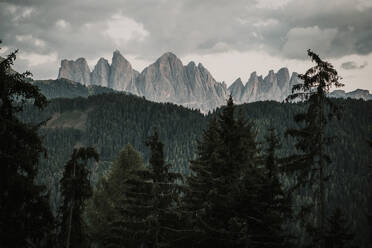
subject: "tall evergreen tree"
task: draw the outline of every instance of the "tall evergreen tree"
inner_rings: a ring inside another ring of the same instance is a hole
[[[281,182],[280,181],[281,172],[282,168],[281,161],[277,154],[278,150],[281,146],[279,138],[275,133],[275,129],[271,127],[269,130],[269,134],[265,137],[266,143],[266,147],[264,150],[263,158],[264,166],[264,182],[263,186],[262,201],[266,203],[266,210],[264,216],[264,222],[268,224],[272,230],[273,235],[266,237],[267,240],[271,240],[274,245],[271,247],[289,247],[293,238],[288,233],[284,228],[285,224],[289,223],[292,216],[292,211],[291,196],[289,191],[285,191]]]
[[[296,173],[297,186],[309,186],[308,189],[316,188],[314,191],[317,197],[316,205],[317,213],[316,234],[314,238],[320,247],[324,247],[324,242],[322,242],[320,237],[324,230],[326,206],[326,201],[325,197],[326,193],[325,183],[329,175],[327,175],[327,166],[332,163],[326,147],[332,143],[333,138],[326,135],[326,128],[327,124],[335,115],[339,114],[339,108],[327,96],[331,87],[340,87],[344,85],[339,82],[340,78],[331,64],[323,60],[316,54],[308,49],[308,54],[316,65],[307,70],[304,74],[299,75],[299,78],[303,80],[302,84],[293,85],[292,94],[286,99],[291,100],[300,99],[304,100],[307,108],[305,112],[295,115],[294,120],[303,126],[297,129],[291,129],[287,130],[287,134],[295,138],[297,142],[295,146],[300,153],[289,158],[288,168]]]
[[[23,123],[18,118],[16,114],[22,112],[25,102],[30,102],[39,109],[45,108],[47,102],[46,98],[40,93],[38,88],[27,82],[30,80],[31,73],[27,72],[20,74],[11,70],[11,65],[15,62],[17,50],[0,62],[0,247],[38,247],[42,246],[42,241],[45,241],[46,235],[53,227],[53,217],[48,204],[48,196],[46,192],[46,188],[42,185],[36,185],[35,180],[38,170],[40,154],[45,152],[42,142],[37,132],[40,125],[32,125]]]
[[[240,113],[235,117],[235,107],[231,95],[226,105],[220,112],[217,119],[212,119],[209,124],[208,129],[204,132],[202,140],[198,142],[197,158],[191,162],[192,175],[187,179],[187,189],[183,200],[186,218],[190,220],[186,228],[192,228],[193,232],[190,232],[189,239],[184,242],[190,247],[283,247],[284,241],[276,236],[281,227],[280,223],[272,225],[275,218],[273,213],[274,203],[274,196],[268,200],[266,192],[270,190],[269,179],[265,173],[266,169],[259,155],[259,150],[255,139],[256,135],[252,123],[246,122]]]
[[[87,245],[84,233],[84,228],[82,215],[86,205],[86,201],[92,196],[92,190],[89,179],[88,160],[93,159],[98,162],[99,156],[93,147],[81,147],[73,151],[71,158],[65,165],[63,176],[60,182],[61,184],[61,193],[63,200],[60,210],[61,221],[60,226],[60,242],[61,246],[66,248],[73,247],[84,247]]]
[[[138,178],[137,172],[145,169],[142,157],[132,146],[128,144],[120,151],[118,158],[115,161],[108,175],[101,178],[97,185],[92,198],[87,208],[87,216],[89,232],[89,235],[92,241],[100,247],[129,247],[125,236],[126,228],[123,224],[129,217],[122,210],[128,207],[127,195],[128,187],[128,181]]]
[[[158,131],[155,129],[154,134],[147,139],[146,144],[151,149],[151,154],[149,162],[149,170],[141,172],[139,180],[132,180],[130,189],[127,194],[129,204],[125,211],[130,217],[126,224],[129,236],[134,247],[173,247],[175,239],[177,239],[178,218],[178,199],[181,187],[176,183],[183,178],[179,173],[170,171],[171,165],[166,163],[164,158],[163,145],[159,139]]]

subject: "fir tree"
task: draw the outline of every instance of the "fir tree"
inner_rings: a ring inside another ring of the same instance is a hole
[[[108,175],[101,178],[95,190],[87,209],[87,216],[89,232],[89,236],[93,242],[101,247],[128,247],[127,240],[125,236],[126,229],[123,223],[130,217],[122,211],[128,207],[127,194],[128,188],[129,186],[128,181],[138,178],[137,172],[144,170],[143,160],[141,156],[132,146],[128,144],[120,152],[118,157],[115,161]]]
[[[339,108],[327,96],[331,87],[340,87],[344,85],[339,82],[340,78],[331,64],[323,60],[309,49],[308,54],[316,64],[304,73],[298,77],[303,80],[302,84],[293,85],[292,94],[286,99],[291,100],[300,99],[305,100],[306,108],[306,112],[295,115],[294,120],[299,124],[304,123],[301,128],[287,130],[287,134],[295,138],[297,142],[295,147],[301,153],[288,158],[289,163],[288,169],[296,173],[297,187],[309,186],[309,189],[315,187],[316,198],[317,220],[314,240],[321,240],[320,237],[324,230],[326,203],[325,197],[326,193],[325,183],[329,175],[326,174],[327,166],[332,163],[326,149],[332,142],[333,138],[326,136],[326,125],[334,116],[339,114]],[[318,245],[324,247],[321,241]]]
[[[93,147],[88,147],[86,148],[82,147],[78,149],[74,149],[70,160],[65,165],[63,176],[60,182],[61,184],[61,193],[63,201],[59,211],[61,216],[60,231],[60,243],[62,247],[83,247],[87,246],[86,239],[84,233],[83,213],[86,205],[86,201],[92,196],[92,190],[89,179],[88,160],[93,159],[98,162],[99,156]]]
[[[11,65],[15,62],[17,50],[0,62],[0,180],[0,247],[41,247],[46,240],[46,236],[52,228],[54,220],[48,204],[48,195],[44,186],[35,184],[35,178],[38,172],[40,154],[45,152],[42,142],[37,133],[39,127],[42,123],[36,125],[26,124],[20,121],[17,116],[23,109],[25,103],[31,103],[39,109],[43,109],[47,103],[45,96],[40,93],[38,88],[27,82],[30,80],[31,73],[27,72],[20,74],[12,70]]]
[[[202,140],[198,142],[197,159],[191,161],[192,174],[187,180],[187,189],[183,200],[186,217],[189,221],[187,227],[193,229],[185,242],[188,246],[197,247],[284,247],[284,242],[282,238],[277,238],[277,233],[281,232],[281,213],[274,213],[279,210],[274,203],[277,198],[268,193],[272,188],[263,163],[259,156],[259,150],[256,141],[256,135],[252,123],[246,122],[240,113],[235,117],[235,107],[231,95],[226,105],[220,112],[217,119],[212,119],[209,124],[208,129],[204,132]],[[277,216],[280,220],[276,224],[272,223]]]
[[[266,142],[266,146],[263,157],[264,163],[264,180],[262,197],[262,201],[266,203],[266,205],[264,217],[265,217],[264,222],[270,226],[271,231],[271,235],[265,237],[266,241],[271,241],[273,247],[289,247],[292,238],[284,229],[284,225],[288,223],[292,216],[291,196],[289,191],[285,191],[280,181],[281,171],[281,159],[277,157],[277,152],[280,147],[280,141],[275,132],[275,129],[271,127],[269,130],[269,134],[265,137]]]

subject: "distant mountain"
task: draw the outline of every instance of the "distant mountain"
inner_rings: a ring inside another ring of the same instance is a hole
[[[296,71],[290,75],[288,68],[282,68],[276,72],[272,70],[265,76],[259,75],[255,72],[251,73],[249,80],[244,85],[240,78],[234,81],[228,89],[225,83],[217,82],[206,68],[200,62],[197,66],[193,61],[184,66],[181,61],[177,56],[170,52],[165,53],[152,64],[147,67],[140,73],[133,69],[129,61],[122,56],[117,49],[113,54],[111,64],[104,58],[99,59],[92,72],[90,70],[85,59],[81,58],[74,61],[65,59],[61,61],[58,78],[65,78],[82,84],[87,86],[92,85],[96,85],[111,88],[118,91],[125,91],[140,96],[144,96],[146,99],[157,102],[170,102],[191,108],[201,110],[201,112],[206,113],[224,104],[230,93],[237,104],[259,101],[272,100],[282,102],[291,92],[292,86],[301,82]],[[371,99],[368,91],[357,90],[353,93],[346,93],[342,91],[336,91],[329,95],[333,97],[344,97]]]
[[[246,103],[258,101],[271,100],[279,101],[280,102],[286,99],[286,97],[290,94],[290,90],[294,84],[300,83],[298,76],[298,74],[294,72],[290,78],[289,74],[289,70],[286,68],[282,68],[276,73],[271,69],[266,77],[258,76],[256,72],[251,73],[249,80],[244,85],[239,77],[228,89],[229,93],[231,94],[236,103]]]
[[[359,99],[368,100],[372,100],[372,94],[370,94],[368,90],[366,90],[358,89],[350,92],[346,92],[343,90],[335,90],[329,94],[330,97],[341,98],[346,98]]]
[[[133,69],[130,63],[116,50],[113,54],[111,66],[105,58],[100,58],[91,73],[85,58],[80,58],[75,61],[69,60],[62,60],[59,72],[58,79],[65,78],[86,85],[98,85],[108,87],[120,91],[126,91],[136,95],[143,96],[152,101],[159,102],[170,102],[182,105],[191,108],[199,109],[203,112],[207,112],[225,103],[228,95],[226,84],[217,82],[206,68],[200,63],[196,66],[194,62],[190,62],[188,65],[184,66],[179,58],[174,54],[169,52],[164,54],[152,64],[147,67],[140,73]]]

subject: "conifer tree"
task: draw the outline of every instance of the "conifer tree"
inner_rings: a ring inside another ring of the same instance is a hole
[[[266,142],[266,146],[263,157],[264,163],[264,178],[265,182],[263,185],[262,201],[266,203],[266,210],[264,215],[265,219],[264,222],[268,224],[272,232],[270,236],[264,237],[269,240],[274,244],[272,247],[289,247],[292,237],[290,237],[284,228],[284,224],[288,223],[292,215],[291,198],[289,192],[285,192],[280,181],[281,169],[281,160],[277,155],[277,151],[280,147],[280,141],[273,128],[269,128],[269,133],[265,138]]]
[[[63,176],[60,182],[61,184],[61,194],[63,202],[59,210],[61,218],[60,229],[60,245],[66,248],[73,247],[86,247],[87,243],[84,232],[83,213],[86,205],[86,201],[92,196],[92,190],[89,179],[88,160],[93,159],[98,162],[99,156],[93,147],[82,147],[78,149],[74,149],[70,160],[65,165]]]
[[[305,101],[306,111],[295,115],[294,120],[298,123],[303,125],[297,129],[291,129],[287,130],[287,134],[295,138],[296,142],[295,148],[301,153],[288,158],[288,169],[296,173],[297,186],[301,187],[308,186],[308,189],[315,188],[317,216],[317,220],[314,240],[321,240],[320,236],[324,231],[326,207],[326,201],[325,197],[326,193],[325,183],[329,175],[327,175],[327,166],[332,163],[326,149],[332,142],[333,137],[328,137],[325,130],[328,122],[335,116],[339,114],[339,108],[327,96],[331,87],[340,87],[344,85],[339,82],[340,78],[331,64],[323,60],[316,54],[308,49],[308,55],[317,64],[298,77],[303,80],[302,84],[293,85],[292,94],[286,100],[294,100],[299,98]],[[320,242],[318,247],[324,247],[324,242]]]
[[[40,157],[45,151],[41,139],[37,133],[38,128],[42,123],[35,125],[28,124],[21,122],[17,116],[23,109],[25,103],[30,103],[41,110],[48,104],[45,96],[41,94],[38,88],[29,83],[31,73],[27,72],[21,74],[14,71],[11,68],[16,58],[17,51],[13,52],[0,62],[0,247],[41,247],[46,240],[47,235],[53,227],[54,219],[48,204],[48,196],[45,186],[36,184],[35,180],[38,170]]]
[[[129,143],[120,152],[118,157],[115,161],[108,175],[101,178],[95,190],[92,198],[87,208],[87,216],[89,232],[89,235],[92,241],[100,247],[120,247],[127,246],[125,235],[126,230],[123,224],[129,218],[122,210],[128,207],[127,195],[128,187],[128,181],[138,178],[137,172],[145,169],[142,157]]]
[[[146,144],[151,149],[151,154],[149,162],[149,168],[136,171],[135,176],[126,181],[125,204],[118,210],[125,218],[112,224],[110,230],[121,236],[120,242],[127,247],[173,247],[175,238],[177,240],[178,217],[177,213],[178,205],[178,196],[181,188],[176,182],[182,178],[180,174],[170,171],[171,165],[165,162],[163,150],[163,145],[160,141],[156,129],[154,134],[147,139]],[[112,243],[118,243],[114,239]]]
[[[275,220],[280,223],[270,226],[276,217],[281,218],[280,212],[275,215],[275,211],[281,212],[274,203],[277,197],[267,198],[270,194],[266,192],[270,190],[269,178],[265,173],[265,167],[260,157],[253,124],[245,121],[241,113],[235,118],[235,107],[231,95],[226,105],[220,112],[217,119],[212,119],[209,124],[208,129],[204,132],[202,141],[198,141],[197,158],[191,162],[192,175],[187,179],[186,191],[183,200],[185,215],[189,221],[187,227],[192,229],[185,243],[190,247],[283,247],[284,240],[275,236],[279,233],[281,220]]]

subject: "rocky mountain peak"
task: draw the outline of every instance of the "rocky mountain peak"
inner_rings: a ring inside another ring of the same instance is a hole
[[[94,68],[94,69],[91,74],[91,78],[92,84],[107,87],[109,86],[109,82],[110,68],[109,62],[105,59],[104,58],[100,58]]]
[[[64,78],[72,80],[76,82],[78,82],[84,85],[89,85],[91,80],[90,75],[90,71],[89,67],[85,58],[79,58],[75,61],[71,60],[67,60],[65,59],[61,61],[61,66],[59,70],[59,73],[58,78]]]

